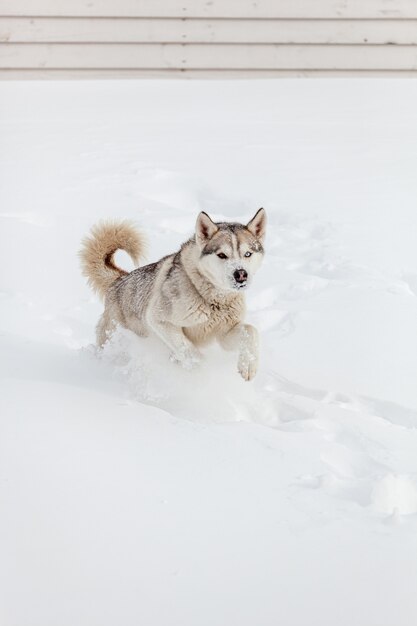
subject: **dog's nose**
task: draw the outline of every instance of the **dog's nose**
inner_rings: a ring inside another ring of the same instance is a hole
[[[236,269],[233,275],[236,282],[238,283],[242,283],[246,281],[248,276],[246,270],[242,269]]]

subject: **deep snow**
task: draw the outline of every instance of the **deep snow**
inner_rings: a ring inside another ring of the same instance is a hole
[[[417,620],[417,209],[417,82],[400,80],[230,81],[154,81],[120,82],[0,82],[0,247],[1,253],[0,318],[0,623],[4,626],[164,626],[171,623],[180,626],[306,626],[409,626]],[[149,262],[174,250],[192,231],[196,215],[202,208],[217,218],[247,220],[263,205],[270,216],[266,259],[248,294],[249,318],[262,332],[261,372],[253,383],[244,383],[236,372],[235,356],[210,348],[200,369],[187,373],[168,361],[164,347],[121,330],[100,355],[93,349],[94,327],[102,307],[82,280],[76,254],[82,237],[96,220],[105,217],[134,218],[150,238]]]

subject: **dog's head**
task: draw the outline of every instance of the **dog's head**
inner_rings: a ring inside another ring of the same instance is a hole
[[[247,224],[223,222],[215,223],[204,211],[199,214],[196,225],[196,243],[200,254],[198,264],[200,272],[213,284],[218,288],[224,291],[232,291],[245,289],[249,284],[253,276],[260,266],[264,255],[263,245],[266,227],[266,213],[262,207]]]

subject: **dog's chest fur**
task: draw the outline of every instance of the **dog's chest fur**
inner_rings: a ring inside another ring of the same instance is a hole
[[[196,323],[191,326],[184,327],[183,330],[186,336],[195,344],[201,344],[209,342],[216,336],[226,333],[243,319],[245,311],[245,304],[243,295],[239,294],[230,298],[207,302],[203,300],[199,303],[199,313],[196,317]]]

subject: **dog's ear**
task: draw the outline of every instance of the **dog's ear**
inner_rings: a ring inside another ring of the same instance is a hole
[[[218,230],[217,226],[205,212],[201,212],[198,216],[196,224],[196,236],[197,242],[201,245],[205,245]]]
[[[255,237],[257,239],[261,241],[264,239],[266,231],[266,222],[267,222],[265,209],[261,208],[256,212],[254,217],[249,221],[246,227]]]

